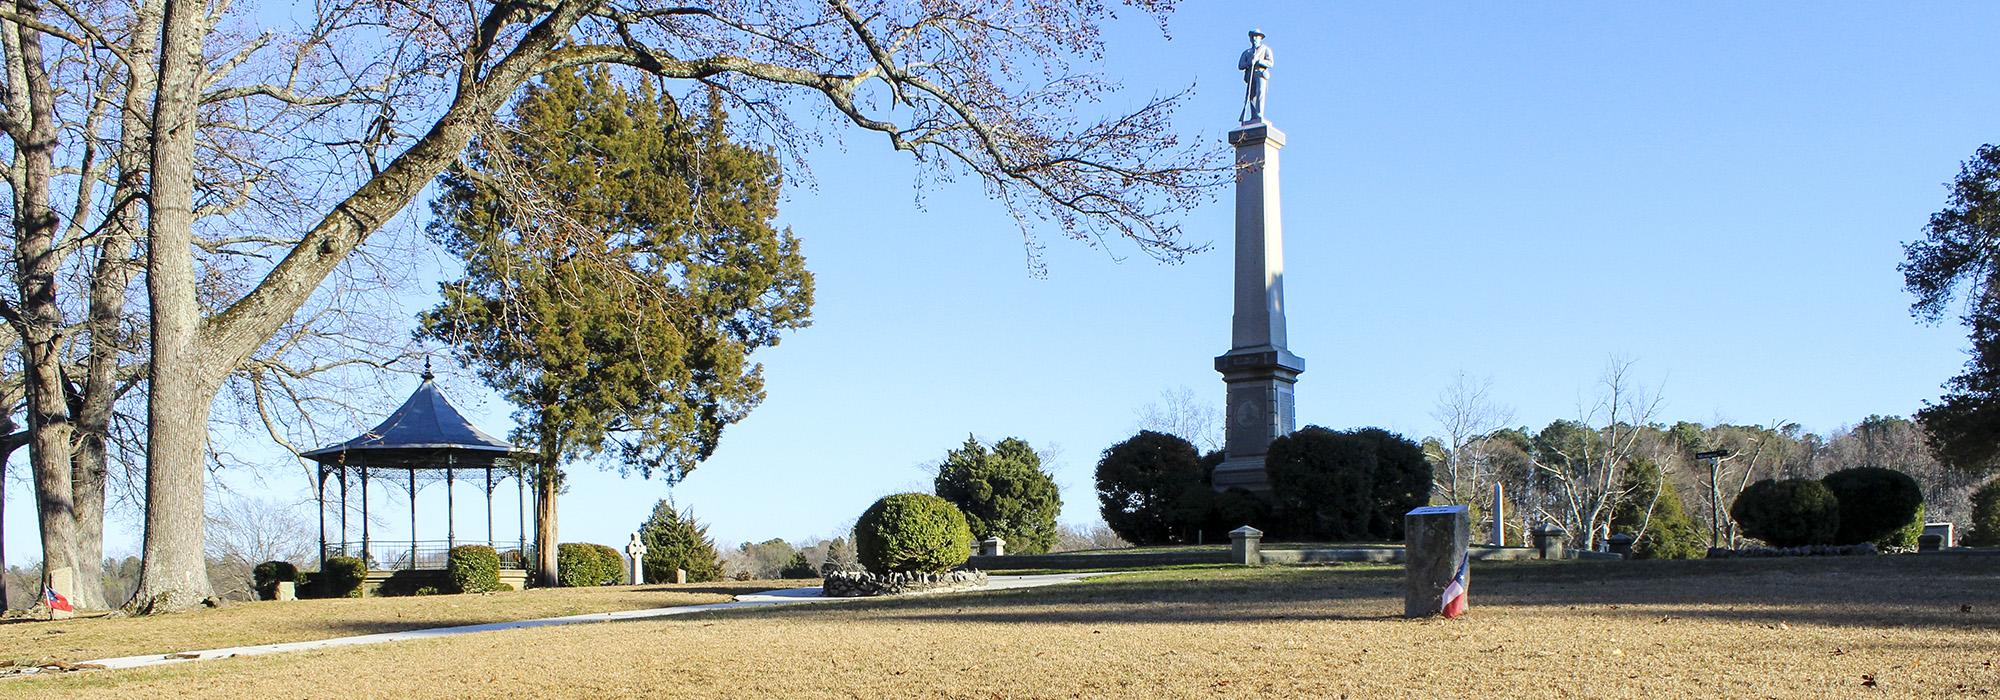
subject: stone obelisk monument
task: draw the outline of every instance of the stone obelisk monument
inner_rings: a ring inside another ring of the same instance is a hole
[[[1231,350],[1215,359],[1215,368],[1222,374],[1227,387],[1225,461],[1214,471],[1213,486],[1218,491],[1239,487],[1264,494],[1270,489],[1263,461],[1273,439],[1291,433],[1295,426],[1293,386],[1305,362],[1287,349],[1283,278],[1282,232],[1279,183],[1279,152],[1285,144],[1285,135],[1264,117],[1268,73],[1275,57],[1260,31],[1250,31],[1251,47],[1238,59],[1247,86],[1240,127],[1227,135],[1236,152],[1234,307]]]

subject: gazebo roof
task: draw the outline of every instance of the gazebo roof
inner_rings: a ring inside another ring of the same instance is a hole
[[[302,453],[303,457],[325,464],[411,469],[464,468],[482,468],[525,451],[489,435],[470,423],[436,386],[427,364],[420,385],[403,404],[377,426],[355,438]]]

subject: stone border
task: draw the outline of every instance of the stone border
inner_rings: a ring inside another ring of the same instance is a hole
[[[823,579],[822,596],[840,598],[947,592],[985,588],[988,583],[988,574],[977,570],[958,570],[938,574],[893,572],[886,575],[878,575],[863,571],[830,571]]]

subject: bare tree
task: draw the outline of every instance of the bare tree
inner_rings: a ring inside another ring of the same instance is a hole
[[[229,373],[249,360],[356,248],[398,214],[521,86],[548,71],[598,63],[622,64],[655,77],[716,85],[765,127],[761,134],[783,148],[816,131],[795,125],[793,107],[807,107],[913,154],[930,175],[972,174],[1015,215],[1025,235],[1045,223],[1088,243],[1127,238],[1149,253],[1169,260],[1199,248],[1183,242],[1172,217],[1209,197],[1228,178],[1214,147],[1181,143],[1169,120],[1180,95],[1154,98],[1112,118],[1079,121],[1080,110],[1116,86],[1071,68],[1101,51],[1100,26],[1110,10],[1096,3],[947,0],[925,3],[831,0],[825,4],[778,7],[722,1],[706,7],[598,1],[452,3],[420,1],[318,6],[321,16],[293,36],[237,31],[221,3],[163,0],[150,111],[146,279],[150,312],[145,569],[132,606],[140,611],[188,608],[208,593],[202,577],[203,462],[209,407]],[[217,272],[196,264],[197,224],[210,209],[255,208],[272,192],[286,193],[290,217],[272,217],[270,265],[222,272],[231,279],[256,281],[225,297],[204,299],[202,282]],[[100,24],[73,16],[74,40],[116,54],[124,49],[108,28],[129,26],[137,11]],[[1165,13],[1171,2],[1136,2],[1146,12]],[[211,169],[239,190],[212,187]],[[314,163],[361,164],[308,173]]]
[[[235,594],[240,597],[252,588],[251,571],[256,564],[267,561],[305,562],[313,549],[316,536],[311,522],[301,512],[305,505],[286,503],[241,495],[219,499],[206,517],[206,554],[214,581],[227,582],[229,589],[214,591],[221,595]]]
[[[1224,419],[1221,410],[1214,404],[1200,400],[1191,388],[1179,386],[1161,392],[1158,401],[1147,403],[1138,410],[1138,428],[1174,435],[1189,441],[1203,454],[1223,449]]]
[[[1475,383],[1461,371],[1452,384],[1441,391],[1431,414],[1443,431],[1441,463],[1444,479],[1434,479],[1433,493],[1442,493],[1453,504],[1469,503],[1481,496],[1481,482],[1490,484],[1491,464],[1475,446],[1483,437],[1505,426],[1513,420],[1513,411],[1493,401],[1490,396],[1492,381],[1488,378]]]
[[[1641,453],[1641,439],[1661,402],[1660,396],[1636,384],[1630,374],[1632,361],[1613,358],[1600,379],[1600,392],[1589,409],[1580,409],[1577,422],[1560,421],[1537,436],[1535,467],[1549,481],[1551,502],[1539,510],[1543,517],[1558,525],[1587,548],[1596,548],[1614,509],[1627,492],[1621,484],[1624,468]]]

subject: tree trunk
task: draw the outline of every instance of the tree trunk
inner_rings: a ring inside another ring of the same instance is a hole
[[[209,412],[220,382],[210,377],[228,368],[214,366],[218,358],[205,354],[200,344],[201,310],[196,298],[192,255],[193,191],[197,105],[202,77],[202,41],[207,31],[204,3],[183,0],[166,1],[151,153],[151,221],[148,270],[151,314],[150,391],[148,417],[146,523],[141,578],[129,608],[141,613],[166,612],[192,607],[211,595],[204,557],[204,462]]]
[[[19,58],[16,90],[24,92],[29,114],[15,116],[14,138],[19,178],[16,186],[16,283],[20,306],[15,323],[22,339],[23,379],[26,394],[30,452],[44,560],[42,584],[73,600],[77,595],[72,578],[55,575],[60,572],[75,575],[76,539],[70,458],[73,423],[62,373],[63,315],[56,294],[62,256],[57,244],[58,220],[50,205],[50,188],[54,174],[53,159],[57,143],[52,87],[46,74],[37,31],[15,23]],[[24,18],[37,18],[41,9],[32,2],[15,2],[13,9]]]
[[[157,88],[153,97],[148,284],[152,311],[145,556],[139,587],[128,607],[140,612],[166,612],[191,606],[210,594],[203,563],[203,483],[207,417],[223,378],[275,332],[358,244],[396,214],[460,154],[473,135],[518,87],[549,66],[542,62],[580,17],[599,3],[561,3],[524,33],[507,57],[480,76],[476,66],[469,66],[451,106],[428,132],[324,215],[254,288],[224,310],[205,319],[196,298],[191,249],[196,118],[203,80],[202,42],[208,31],[203,2],[165,0]],[[495,17],[515,13],[518,7],[492,9]],[[553,538],[553,512],[544,524]],[[552,547],[542,561],[553,563]]]
[[[116,157],[116,183],[110,200],[112,208],[91,279],[86,327],[88,354],[76,415],[77,442],[73,459],[73,484],[77,529],[77,560],[81,595],[92,608],[109,607],[102,590],[104,552],[103,537],[110,426],[120,391],[117,370],[124,339],[121,325],[135,263],[133,259],[136,237],[141,233],[140,201],[144,194],[150,130],[143,113],[155,90],[152,66],[160,27],[160,2],[152,0],[139,7],[128,50],[131,54],[120,117],[120,149]]]
[[[536,487],[536,576],[537,584],[544,587],[554,587],[558,585],[557,570],[557,558],[558,540],[556,504],[560,481],[560,475],[551,456],[545,456],[543,465],[537,470]]]
[[[14,451],[26,441],[26,434],[14,432],[16,425],[10,416],[0,418],[0,428],[10,434],[0,440],[0,573],[7,571],[4,544],[4,519],[6,467]],[[10,593],[7,587],[6,576],[0,574],[0,609],[14,607],[10,602]]]

